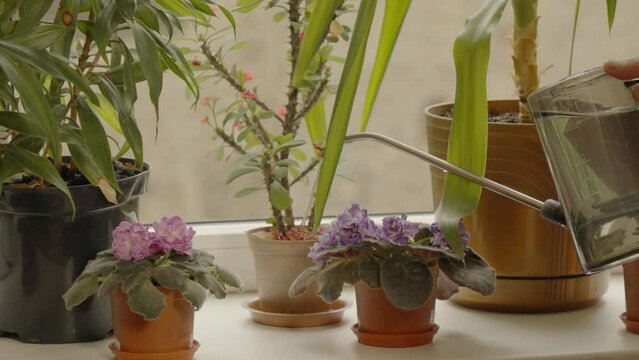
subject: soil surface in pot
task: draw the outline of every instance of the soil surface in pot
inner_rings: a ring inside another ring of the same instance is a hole
[[[296,226],[283,232],[278,232],[274,227],[264,230],[256,231],[252,234],[259,238],[265,240],[271,240],[294,241],[300,241],[315,240],[317,237],[317,232],[311,228],[300,226]]]
[[[489,113],[488,123],[518,123],[518,112],[507,112],[503,113],[499,112]],[[453,118],[453,113],[452,109],[441,114],[442,117]]]
[[[63,162],[60,172],[61,176],[68,186],[73,186],[86,185],[90,184],[89,180],[85,177],[75,165],[68,162]],[[134,162],[126,160],[114,161],[113,166],[115,173],[116,180],[127,178],[141,173],[143,171],[135,168]],[[20,187],[31,188],[42,187],[42,184],[38,180],[38,178],[30,174],[23,173],[16,175],[7,181],[6,186],[11,187]]]

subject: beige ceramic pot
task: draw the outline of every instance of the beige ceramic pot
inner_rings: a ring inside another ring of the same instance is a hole
[[[258,228],[248,232],[249,241],[254,257],[257,281],[257,291],[259,299],[259,310],[267,312],[285,314],[302,314],[327,312],[331,310],[330,305],[323,302],[316,294],[316,287],[312,286],[302,295],[292,298],[288,296],[289,287],[303,270],[314,265],[307,255],[310,247],[315,242],[311,240],[300,241],[294,240],[273,240],[270,234],[269,228]]]
[[[542,219],[537,211],[484,189],[476,213],[464,219],[471,236],[470,245],[488,261],[497,271],[497,286],[494,294],[486,297],[464,288],[452,299],[459,304],[484,310],[514,312],[550,312],[576,309],[591,305],[607,291],[608,273],[604,272],[590,276],[584,276],[570,234],[567,230]],[[534,124],[489,123],[489,127],[486,177],[541,200],[557,199],[555,188]],[[437,157],[446,158],[451,119],[448,115],[452,106],[448,103],[431,106],[426,111],[429,152]],[[517,112],[518,103],[509,99],[489,102],[489,113]],[[431,167],[434,200],[437,206],[442,196],[444,176],[440,170]]]
[[[626,311],[621,316],[622,321],[625,323],[627,331],[634,333],[639,334],[639,261],[634,261],[623,265],[624,284]]]

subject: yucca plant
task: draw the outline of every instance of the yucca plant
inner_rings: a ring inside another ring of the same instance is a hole
[[[24,174],[17,182],[29,187],[57,187],[70,197],[67,174],[79,170],[86,182],[98,186],[109,201],[115,202],[118,189],[113,162],[130,150],[135,160],[129,167],[135,170],[143,167],[143,151],[142,138],[134,113],[134,105],[138,97],[136,85],[141,82],[147,82],[151,101],[155,108],[157,122],[160,95],[163,87],[163,73],[167,69],[183,80],[197,98],[198,90],[190,65],[171,41],[175,31],[181,31],[184,23],[208,25],[207,16],[213,16],[212,2],[207,0],[8,0],[0,3],[0,126],[5,127],[4,140],[0,148],[0,184],[17,174]],[[107,131],[121,135],[119,140],[107,135]],[[70,161],[62,161],[67,149],[70,156]],[[112,147],[119,150],[111,153]]]
[[[490,50],[490,36],[495,26],[500,20],[508,0],[488,0],[477,13],[468,19],[464,28],[455,41],[453,52],[457,77],[454,111],[448,150],[448,161],[482,176],[485,172],[487,140],[488,116],[486,89],[486,76]],[[369,32],[377,0],[362,0],[341,80],[338,89],[337,100],[333,109],[324,158],[321,167],[316,194],[315,213],[316,223],[321,219],[342,148],[361,71]],[[537,0],[512,0],[514,19],[512,42],[513,74],[520,102],[518,122],[533,122],[527,102],[528,95],[539,87],[539,75],[536,50],[537,42]],[[449,172],[446,176],[445,188],[439,211],[439,222],[443,232],[457,254],[462,256],[458,233],[458,219],[473,213],[479,201],[482,187]],[[366,128],[378,90],[411,0],[387,0],[377,53],[366,96],[362,121],[362,129]],[[606,0],[609,29],[614,23],[616,0]],[[577,0],[573,31],[573,40],[579,13],[580,0]],[[316,44],[305,41],[301,48],[317,48]],[[326,2],[337,2],[340,0],[330,0]]]

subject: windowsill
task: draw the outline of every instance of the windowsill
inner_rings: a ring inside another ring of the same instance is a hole
[[[358,344],[350,328],[356,321],[355,306],[347,309],[343,323],[325,327],[298,329],[276,328],[257,324],[251,321],[247,310],[240,305],[254,298],[255,293],[235,294],[222,301],[210,298],[196,316],[194,337],[202,344],[196,355],[196,359],[204,360],[213,359],[237,360],[254,359],[302,359],[306,360],[336,359],[449,359],[636,359],[639,355],[639,336],[625,332],[618,315],[624,311],[623,278],[619,275],[612,275],[609,292],[595,305],[585,309],[563,313],[530,315],[489,313],[463,308],[448,302],[437,302],[436,321],[441,327],[432,345],[407,349],[381,349]],[[79,359],[113,359],[108,349],[109,339],[90,343],[58,345],[36,345],[24,344],[12,339],[0,338],[0,347],[3,358],[15,360],[47,359],[56,360]],[[353,288],[346,288],[343,298],[354,300]]]

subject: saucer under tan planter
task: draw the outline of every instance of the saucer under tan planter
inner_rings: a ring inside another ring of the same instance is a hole
[[[495,294],[486,297],[464,288],[452,299],[462,305],[483,310],[511,312],[551,312],[575,309],[589,306],[606,293],[608,285],[608,271],[589,276],[584,275],[576,254],[571,236],[567,230],[543,220],[537,211],[484,189],[478,208],[474,214],[464,219],[467,228],[471,235],[470,245],[497,270],[497,284]],[[557,198],[553,181],[534,124],[489,123],[489,127],[486,177],[541,200]],[[452,103],[433,105],[426,109],[428,148],[430,153],[441,158],[446,158],[451,120],[449,116]],[[489,101],[489,113],[517,112],[519,102],[511,100]],[[433,197],[436,205],[440,200],[443,190],[444,174],[431,166]]]
[[[299,327],[325,325],[341,321],[341,316],[335,317],[335,305],[326,304],[316,293],[316,287],[312,286],[302,295],[292,298],[288,296],[289,287],[301,272],[314,265],[307,255],[310,247],[315,240],[273,240],[270,235],[270,228],[257,228],[247,233],[255,263],[258,299],[252,303],[253,308],[258,309],[262,315],[272,313],[271,317],[267,316],[253,317],[254,320],[263,324],[275,326],[284,326],[279,320],[281,314],[313,314],[317,315],[326,314],[327,321],[318,323],[316,320],[305,323],[302,316],[299,321],[292,321],[290,326]]]

